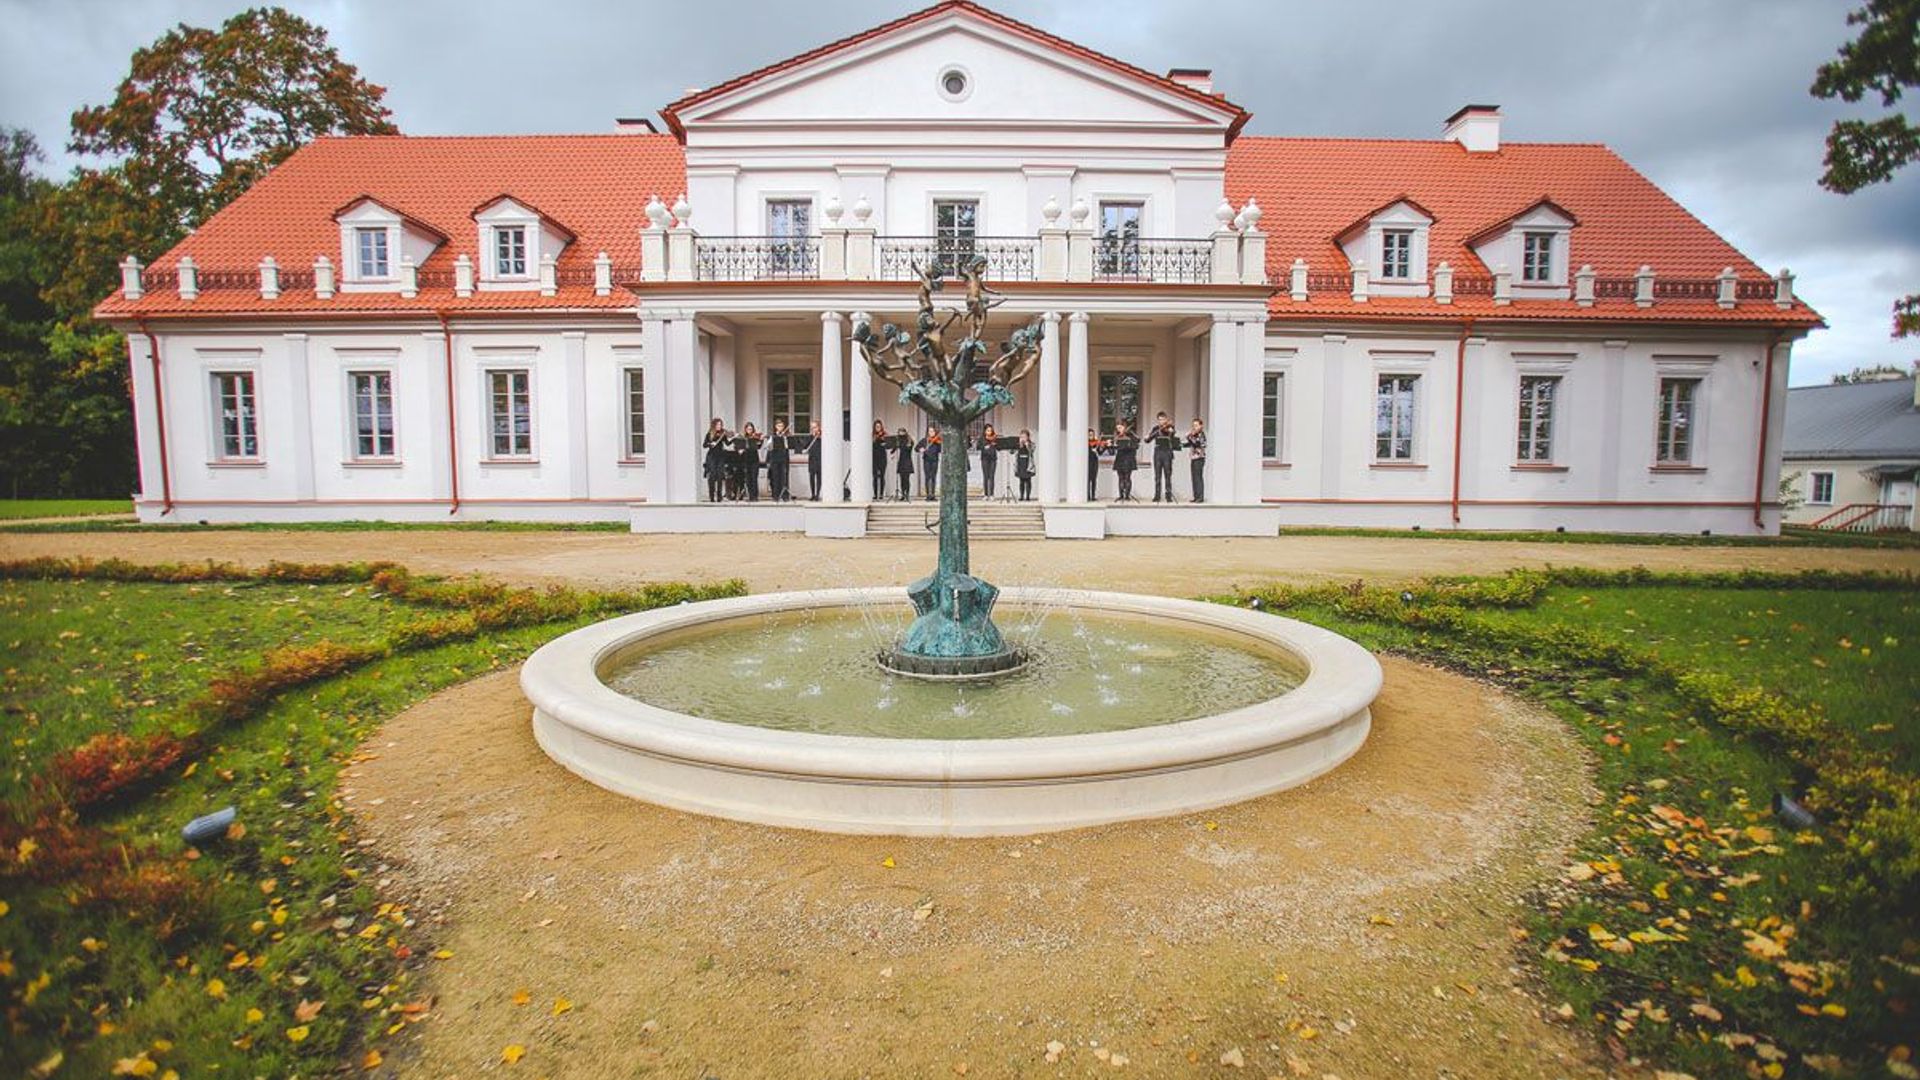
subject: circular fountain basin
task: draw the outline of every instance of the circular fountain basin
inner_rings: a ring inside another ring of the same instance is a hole
[[[1304,783],[1350,757],[1365,740],[1382,673],[1370,653],[1346,638],[1297,621],[1224,605],[1118,593],[1009,588],[1001,596],[1002,609],[1043,609],[1073,616],[1143,620],[1162,630],[1228,641],[1219,647],[1276,654],[1291,671],[1288,691],[1220,712],[1171,722],[1075,734],[969,738],[932,738],[837,734],[759,726],[664,707],[624,694],[608,682],[636,660],[696,633],[749,619],[900,606],[899,589],[875,588],[780,593],[678,606],[616,618],[571,632],[539,649],[524,665],[521,684],[532,705],[535,736],[545,752],[569,770],[611,791],[688,811],[751,822],[845,833],[962,836],[1027,834],[1190,812],[1230,804]]]

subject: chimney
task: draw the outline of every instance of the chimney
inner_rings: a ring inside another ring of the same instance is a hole
[[[1500,146],[1500,112],[1498,106],[1469,104],[1445,120],[1443,138],[1457,142],[1470,152],[1497,152]]]
[[[1185,68],[1175,68],[1168,71],[1167,78],[1171,81],[1209,95],[1214,93],[1211,69]]]

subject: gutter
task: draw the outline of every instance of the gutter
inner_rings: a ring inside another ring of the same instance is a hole
[[[1766,473],[1765,467],[1768,449],[1768,432],[1771,404],[1772,376],[1775,354],[1783,332],[1776,328],[1770,334],[1767,343],[1763,379],[1763,392],[1761,405],[1753,509],[1753,520],[1756,528],[1762,528]]]
[[[457,438],[457,398],[455,378],[453,344],[449,321],[445,311],[436,309],[434,313],[441,326],[444,350],[444,367],[448,391],[447,416],[450,494],[449,516],[458,514],[460,507],[459,470],[459,456]]]
[[[135,321],[139,331],[147,340],[154,388],[155,409],[163,503],[162,518],[171,515],[175,508],[171,492],[170,471],[160,352],[156,338],[143,319]]]
[[[1451,507],[1451,521],[1457,526],[1461,520],[1461,486],[1462,464],[1461,458],[1463,437],[1464,359],[1466,344],[1475,322],[1470,316],[1462,323],[1456,351],[1456,382],[1452,472]]]

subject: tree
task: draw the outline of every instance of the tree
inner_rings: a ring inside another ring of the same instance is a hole
[[[1903,378],[1907,375],[1906,371],[1896,365],[1886,364],[1879,364],[1868,366],[1858,366],[1846,373],[1837,373],[1832,376],[1832,384],[1853,384]]]
[[[1839,58],[1820,66],[1810,92],[1821,99],[1839,98],[1854,104],[1873,92],[1879,96],[1882,107],[1893,108],[1907,88],[1920,86],[1920,0],[1868,0],[1866,6],[1847,15],[1847,25],[1862,27],[1857,39],[1839,49]],[[1820,183],[1830,190],[1845,195],[1891,178],[1896,171],[1920,157],[1920,128],[1898,111],[1876,120],[1848,119],[1836,121],[1827,139],[1826,168]],[[1920,335],[1920,293],[1904,297],[1894,303],[1894,336]]]
[[[325,30],[278,7],[243,11],[213,30],[181,24],[135,54],[111,102],[79,109],[72,116],[71,150],[92,160],[60,185],[30,178],[38,148],[16,137],[1,147],[0,175],[0,302],[4,302],[0,368],[0,482],[22,494],[122,494],[132,485],[134,456],[124,343],[119,334],[89,320],[90,309],[118,285],[117,261],[129,253],[149,263],[304,144],[321,135],[394,133],[382,88],[367,81],[329,45]]]

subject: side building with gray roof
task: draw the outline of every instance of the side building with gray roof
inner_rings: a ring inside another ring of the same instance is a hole
[[[1920,473],[1920,381],[1911,376],[1873,381],[1792,388],[1788,393],[1782,462],[1783,492],[1799,502],[1784,513],[1786,523],[1852,528],[1858,530],[1920,527],[1920,515],[1915,514],[1916,475]]]

